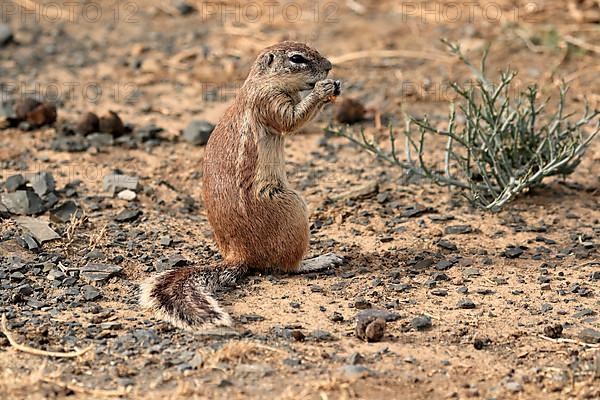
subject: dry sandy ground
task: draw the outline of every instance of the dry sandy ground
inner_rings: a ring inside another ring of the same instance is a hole
[[[168,257],[178,255],[195,264],[205,265],[218,256],[200,199],[203,149],[178,140],[179,132],[192,118],[216,122],[245,76],[256,52],[266,45],[288,38],[308,41],[335,61],[361,49],[411,50],[402,57],[385,59],[373,56],[337,63],[331,75],[344,81],[345,95],[362,100],[398,127],[405,112],[442,118],[448,110],[445,86],[450,80],[469,81],[468,71],[444,53],[439,37],[457,40],[476,58],[487,41],[493,43],[489,71],[518,68],[520,83],[538,82],[546,93],[554,93],[561,78],[572,80],[571,103],[576,110],[586,95],[597,108],[600,90],[597,66],[600,31],[593,17],[599,6],[593,1],[576,1],[572,7],[548,1],[535,2],[536,11],[499,1],[504,18],[484,17],[479,13],[450,22],[448,2],[415,2],[416,10],[391,1],[317,3],[321,11],[315,23],[310,2],[295,3],[305,12],[302,22],[290,22],[277,13],[272,23],[264,16],[254,23],[241,13],[239,23],[220,20],[225,13],[197,4],[198,12],[183,17],[165,3],[160,9],[148,2],[119,3],[119,14],[95,23],[79,18],[57,22],[9,19],[18,44],[1,49],[0,71],[7,81],[48,88],[51,83],[93,83],[105,89],[95,104],[78,89],[59,106],[59,123],[76,120],[82,112],[116,110],[124,121],[140,127],[151,122],[165,129],[159,147],[131,149],[117,146],[83,153],[56,152],[48,146],[56,131],[51,127],[24,133],[15,129],[0,131],[1,181],[16,172],[20,164],[53,172],[59,188],[76,179],[81,180],[75,199],[88,217],[68,240],[65,226],[55,226],[64,237],[35,254],[18,247],[14,222],[1,219],[0,265],[7,266],[14,255],[27,262],[22,282],[3,275],[0,310],[9,316],[9,327],[18,341],[32,347],[58,351],[94,346],[78,358],[42,357],[20,352],[0,337],[0,397],[5,398],[212,398],[299,398],[332,399],[363,398],[431,399],[454,398],[539,399],[600,398],[600,351],[580,343],[580,333],[587,328],[599,330],[600,142],[596,140],[576,173],[565,181],[553,180],[494,215],[472,208],[459,195],[424,182],[404,183],[402,172],[372,158],[341,138],[324,138],[322,130],[333,119],[331,106],[316,121],[286,144],[290,182],[305,196],[311,210],[311,256],[334,250],[347,260],[339,268],[305,276],[252,276],[220,298],[235,318],[237,335],[182,333],[152,319],[136,305],[137,284]],[[68,291],[84,283],[56,284],[47,279],[43,263],[61,263],[74,270],[86,265],[92,243],[101,253],[99,262],[119,264],[123,273],[99,288],[103,297],[90,302]],[[140,177],[139,208],[144,215],[132,223],[115,223],[113,216],[132,204],[102,194],[102,177],[116,167]],[[355,315],[366,306],[394,313],[381,343],[363,343],[354,336]],[[377,181],[379,190],[356,200],[331,201],[337,194]],[[539,336],[558,323],[564,327],[562,337],[576,342],[552,342]],[[14,301],[14,293],[25,281],[35,290],[28,300]],[[431,328],[417,331],[411,322],[423,314],[431,318]],[[383,138],[386,131],[367,121],[362,125],[369,134]],[[523,254],[515,259],[504,256],[508,246],[522,246]],[[456,251],[439,247],[440,239],[456,244]],[[442,14],[437,19],[423,11],[437,6]],[[425,213],[410,217],[412,207],[431,208]],[[165,235],[177,240],[170,247],[159,244]],[[455,226],[468,226],[466,233],[451,233]],[[466,298],[474,302],[474,308],[459,307]],[[438,161],[437,145],[427,156]]]

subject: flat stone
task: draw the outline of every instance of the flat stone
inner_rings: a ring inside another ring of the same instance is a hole
[[[371,308],[364,310],[357,314],[355,318],[359,320],[366,318],[381,318],[387,322],[392,322],[397,320],[401,317],[399,314],[385,310]]]
[[[69,222],[73,218],[80,218],[82,215],[82,210],[72,201],[68,201],[50,211],[50,219],[54,222],[61,223],[65,223]]]
[[[85,281],[89,283],[104,283],[110,278],[119,274],[122,270],[122,268],[116,265],[111,264],[89,263],[87,265],[80,269],[80,277]]]
[[[157,272],[162,272],[169,269],[186,265],[190,262],[186,258],[179,254],[173,254],[168,257],[161,258],[156,264],[156,268]]]
[[[408,206],[406,207],[402,210],[400,215],[403,217],[410,218],[415,218],[427,213],[430,213],[435,212],[435,209],[431,207],[427,207],[415,204],[415,205]]]
[[[183,131],[182,136],[184,140],[194,145],[200,146],[205,145],[208,141],[214,129],[214,125],[206,121],[202,120],[192,120],[186,127]]]
[[[43,196],[55,190],[55,181],[53,177],[50,173],[44,172],[39,172],[41,173],[31,174],[26,177],[29,183],[37,195]]]
[[[453,243],[449,241],[445,240],[440,240],[437,244],[440,248],[451,251],[457,251],[458,249],[458,247]]]
[[[14,192],[19,189],[23,189],[27,181],[22,175],[18,174],[8,177],[4,183],[4,188],[9,192]]]
[[[358,186],[348,191],[333,197],[331,199],[335,201],[346,200],[355,200],[355,199],[367,197],[378,192],[378,182],[368,182],[368,183]]]
[[[19,215],[29,215],[38,214],[44,211],[42,200],[36,193],[26,190],[18,190],[12,193],[1,193],[0,200],[11,213]]]
[[[52,280],[61,281],[65,278],[66,278],[66,274],[62,271],[58,269],[53,269],[48,273],[47,278],[48,280]]]
[[[591,309],[587,309],[587,308],[578,312],[573,315],[574,318],[581,318],[595,315],[597,313]]]
[[[464,277],[469,278],[480,276],[481,274],[480,270],[476,268],[470,267],[466,268],[462,271]]]
[[[85,151],[90,147],[89,143],[83,136],[79,135],[73,136],[59,136],[53,139],[50,145],[51,149],[55,151],[74,152],[81,152]]]
[[[111,173],[103,178],[103,190],[110,193],[114,194],[124,190],[130,190],[136,192],[139,188],[139,179],[136,177],[128,175],[116,173]]]
[[[39,250],[39,245],[36,241],[32,236],[28,234],[23,234],[25,235],[19,236],[16,239],[18,244],[22,247],[28,250],[35,251]]]
[[[317,341],[331,341],[335,339],[331,333],[323,330],[316,330],[312,332],[311,331],[310,337]]]
[[[20,227],[24,230],[28,231],[39,243],[42,243],[58,239],[60,238],[60,235],[50,228],[47,222],[44,221],[39,218],[28,217],[24,216],[15,218],[15,220]]]
[[[467,225],[452,225],[454,226],[449,226],[445,228],[445,233],[448,234],[465,234],[473,232],[473,230],[471,226]]]
[[[584,328],[579,334],[579,339],[584,342],[590,344],[596,344],[600,343],[600,331],[590,328]]]
[[[114,220],[118,222],[130,222],[134,221],[140,217],[143,213],[141,210],[137,209],[132,210],[128,209],[125,209],[120,212],[114,217]]]
[[[98,299],[102,296],[100,290],[93,286],[89,285],[85,285],[81,287],[80,291],[86,301],[93,301]]]
[[[435,266],[436,269],[440,271],[444,271],[450,269],[456,262],[445,260],[440,260]]]
[[[518,247],[510,247],[506,249],[503,254],[505,257],[513,259],[516,258],[520,257],[524,252],[524,250]]]

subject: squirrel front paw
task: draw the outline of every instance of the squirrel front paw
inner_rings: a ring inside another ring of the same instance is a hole
[[[335,97],[340,95],[341,91],[341,82],[338,80],[328,79],[323,80],[319,81],[315,84],[314,92],[315,91],[323,101],[328,102],[335,100]]]

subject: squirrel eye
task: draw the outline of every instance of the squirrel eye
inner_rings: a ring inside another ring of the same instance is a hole
[[[301,64],[309,62],[303,57],[304,56],[298,54],[294,54],[289,58],[291,62],[298,64]]]

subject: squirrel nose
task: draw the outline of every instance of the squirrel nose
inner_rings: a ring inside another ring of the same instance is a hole
[[[332,64],[329,60],[325,60],[324,67],[326,71],[330,71],[332,68]]]

